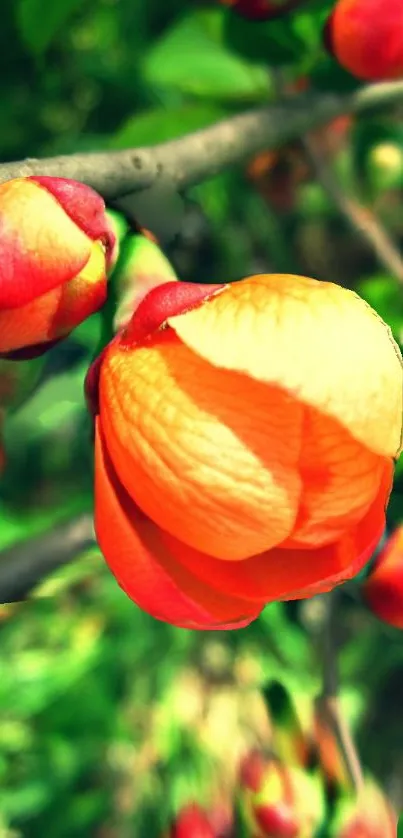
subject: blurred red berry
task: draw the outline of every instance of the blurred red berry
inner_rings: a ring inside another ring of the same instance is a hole
[[[373,568],[363,587],[364,598],[373,612],[382,620],[398,628],[403,629],[403,525],[397,527],[382,549],[377,558]]]
[[[242,760],[240,766],[239,777],[240,783],[244,788],[248,788],[255,792],[259,791],[263,784],[267,767],[267,761],[258,750],[251,750]]]
[[[212,827],[206,813],[199,805],[194,803],[183,808],[178,815],[170,833],[170,838],[215,838]]]
[[[359,78],[366,80],[391,80],[403,77],[403,4],[401,0],[343,0],[338,0],[327,22],[325,29],[325,40],[327,48],[344,68]]]
[[[300,824],[290,805],[282,801],[274,805],[263,805],[255,807],[254,814],[257,822],[265,835],[270,836],[270,838],[297,838],[300,828]]]

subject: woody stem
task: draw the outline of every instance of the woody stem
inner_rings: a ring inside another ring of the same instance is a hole
[[[340,702],[338,662],[336,643],[336,620],[338,597],[338,592],[336,590],[323,597],[325,609],[323,623],[321,629],[322,675],[322,692],[318,699],[322,715],[334,735],[344,762],[347,775],[353,788],[358,792],[363,788],[363,775],[358,753],[347,722],[343,714]]]

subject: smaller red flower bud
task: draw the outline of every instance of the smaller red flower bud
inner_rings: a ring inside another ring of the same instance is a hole
[[[104,202],[100,196],[84,184],[62,178],[42,177],[12,179],[0,186],[0,356],[17,359],[37,356],[61,339],[106,301],[106,272],[114,259],[115,237],[106,215]]]
[[[363,592],[364,598],[372,611],[383,621],[399,629],[403,629],[403,525],[396,528],[381,550],[370,573],[363,586]]]
[[[257,750],[252,750],[243,758],[240,765],[239,776],[240,785],[257,793],[261,788],[263,784],[267,767],[267,762],[261,753]]]
[[[297,838],[300,826],[295,814],[290,806],[283,801],[275,805],[262,805],[254,808],[254,815],[263,833],[271,838]]]
[[[401,0],[390,0],[386,3],[382,0],[338,0],[326,24],[324,34],[326,47],[343,67],[358,78],[370,81],[394,80],[403,77],[403,17]]]
[[[197,804],[193,803],[183,808],[178,815],[170,833],[170,838],[215,838],[212,827],[205,811]]]

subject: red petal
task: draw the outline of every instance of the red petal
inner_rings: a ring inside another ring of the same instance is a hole
[[[81,230],[93,240],[103,241],[106,246],[108,254],[112,252],[116,237],[112,227],[105,213],[105,202],[97,192],[83,183],[64,178],[43,176],[33,176],[27,179],[34,181],[44,188],[54,196],[67,214],[77,225]]]
[[[207,285],[183,282],[167,282],[152,289],[143,299],[135,311],[129,324],[122,334],[121,343],[131,345],[143,341],[165,324],[168,318],[185,313],[199,306],[211,297],[224,290],[227,286],[223,284]]]
[[[27,178],[20,178],[5,183],[0,186],[0,310],[7,310],[20,307],[73,279],[87,264],[91,255],[91,243],[87,236],[77,227],[52,197]]]
[[[139,606],[156,618],[180,627],[195,629],[224,629],[237,628],[247,625],[259,615],[262,605],[253,606],[242,599],[221,594],[213,590],[176,562],[164,544],[160,531],[134,504],[119,482],[111,464],[101,432],[98,418],[96,428],[95,457],[95,525],[100,547],[120,586]]]

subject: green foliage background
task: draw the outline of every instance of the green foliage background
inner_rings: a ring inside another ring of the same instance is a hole
[[[195,693],[229,691],[247,703],[266,675],[280,677],[299,695],[310,698],[319,687],[315,648],[317,603],[272,605],[250,629],[223,635],[183,631],[160,624],[141,612],[121,593],[96,550],[89,552],[47,580],[28,603],[3,608],[0,617],[0,838],[158,836],[178,805],[192,795],[207,800],[210,778],[228,770],[229,754],[221,761],[175,710],[174,685],[196,678]],[[189,132],[248,106],[275,100],[278,72],[287,84],[308,75],[315,90],[352,90],[358,83],[326,56],[321,43],[321,28],[331,0],[312,0],[293,16],[253,29],[216,5],[180,0],[4,0],[0,33],[0,157],[5,161],[24,157],[152,144]],[[243,168],[224,173],[190,191],[179,209],[176,236],[165,235],[165,248],[182,279],[217,282],[264,271],[297,272],[355,287],[390,324],[398,341],[403,341],[403,306],[401,289],[357,239],[310,173],[293,183],[289,205],[280,205],[273,191],[257,188]],[[0,485],[0,547],[45,529],[64,516],[92,509],[92,448],[82,389],[84,374],[101,336],[101,315],[95,315],[45,360],[28,366],[28,385],[41,376],[41,383],[30,398],[6,418],[5,435],[8,465]],[[402,804],[403,744],[403,644],[400,634],[380,624],[363,608],[355,591],[342,597],[339,628],[345,709],[354,724],[364,761]],[[399,117],[380,112],[354,123],[332,159],[341,186],[376,211],[402,245],[403,134]],[[388,520],[391,528],[402,519],[403,476],[399,467]],[[140,761],[148,746],[154,751],[154,759]]]

